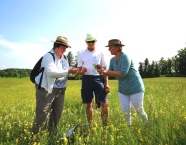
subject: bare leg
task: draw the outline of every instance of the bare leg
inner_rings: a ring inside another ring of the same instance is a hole
[[[108,102],[100,102],[101,104],[101,116],[103,124],[103,125],[107,125],[108,117],[108,111],[109,113],[108,108]]]
[[[90,122],[91,123],[93,119],[94,115],[92,104],[93,103],[87,103],[86,106],[86,113],[88,122]]]

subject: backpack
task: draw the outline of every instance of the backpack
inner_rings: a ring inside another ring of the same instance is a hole
[[[31,72],[30,77],[31,82],[34,83],[35,83],[35,77],[41,73],[42,71],[41,77],[39,83],[38,89],[42,88],[41,87],[41,84],[43,75],[44,67],[41,68],[41,64],[43,57],[44,56],[42,56],[35,65]],[[47,53],[50,53],[53,57],[53,59],[55,62],[55,58],[53,53],[49,52]]]
[[[37,76],[42,72],[38,87],[39,90],[41,88],[41,84],[43,76],[44,67],[41,68],[41,64],[43,57],[44,56],[42,56],[35,65],[31,72],[30,77],[31,82],[35,84],[35,77]],[[55,63],[55,58],[54,53],[49,52],[47,52],[50,53],[52,56]],[[65,55],[63,55],[65,59],[67,59]]]

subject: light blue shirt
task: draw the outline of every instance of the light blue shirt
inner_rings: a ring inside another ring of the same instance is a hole
[[[54,83],[54,88],[65,88],[66,87],[67,77],[63,77],[59,78],[56,78],[55,82]],[[60,62],[63,70],[67,70],[67,67],[61,58]]]
[[[138,93],[143,91],[144,93],[145,89],[144,84],[142,79],[137,69],[135,68],[133,63],[126,54],[122,53],[120,57],[118,58],[118,62],[116,62],[116,58],[115,57],[111,58],[109,68],[109,70],[114,71],[121,71],[121,77],[118,78],[119,83],[118,90],[121,94],[128,95],[130,95]]]

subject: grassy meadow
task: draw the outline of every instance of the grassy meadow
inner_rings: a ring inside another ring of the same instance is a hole
[[[94,109],[95,114],[92,131],[87,127],[80,127],[75,131],[70,139],[65,138],[65,133],[76,124],[81,124],[86,122],[85,107],[81,102],[80,91],[81,85],[81,81],[74,80],[70,80],[69,79],[65,97],[65,106],[61,120],[58,127],[58,133],[56,137],[50,137],[46,131],[41,132],[42,138],[36,142],[33,141],[32,134],[30,131],[35,114],[35,93],[34,84],[32,84],[28,78],[19,79],[15,78],[0,78],[0,145],[59,145],[63,144],[88,145],[163,145],[182,145],[186,144],[186,78],[156,78],[144,79],[145,86],[146,88],[144,104],[145,110],[148,115],[150,123],[148,127],[144,127],[132,109],[133,126],[129,127],[123,120],[123,116],[118,99],[117,90],[117,80],[110,80],[109,83],[111,90],[109,94],[109,124],[104,130],[102,126],[100,114],[100,109]],[[58,138],[64,137],[63,141]]]

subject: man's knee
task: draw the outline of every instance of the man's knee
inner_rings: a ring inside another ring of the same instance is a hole
[[[87,110],[88,109],[92,108],[92,103],[87,103],[86,106]]]
[[[109,107],[108,106],[108,102],[100,102],[101,106],[105,108]]]

